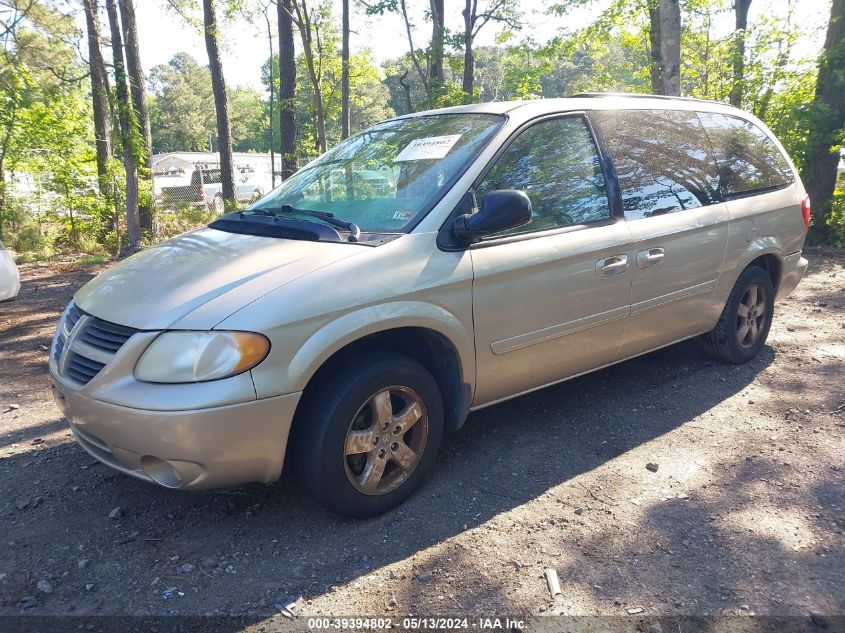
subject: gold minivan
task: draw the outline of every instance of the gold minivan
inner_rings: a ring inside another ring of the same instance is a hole
[[[121,472],[171,488],[188,490],[278,480],[285,460],[303,489],[337,512],[356,517],[374,516],[402,503],[432,468],[444,431],[460,428],[469,412],[692,337],[700,337],[710,355],[737,364],[756,356],[767,338],[775,300],[794,290],[809,264],[801,253],[809,221],[810,203],[792,163],[773,134],[754,116],[722,104],[689,99],[584,94],[573,98],[471,105],[407,115],[382,122],[337,145],[246,210],[221,216],[209,225],[147,249],[110,268],[78,291],[62,316],[51,351],[50,368],[55,396],[79,444],[97,459]]]

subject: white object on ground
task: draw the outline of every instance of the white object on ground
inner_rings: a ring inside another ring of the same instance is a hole
[[[12,299],[16,297],[20,288],[20,275],[14,260],[8,250],[0,243],[0,301]]]
[[[546,568],[545,573],[550,593],[552,598],[562,593],[560,586],[559,579],[556,570],[550,568]]]

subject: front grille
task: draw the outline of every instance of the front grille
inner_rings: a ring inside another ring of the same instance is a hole
[[[129,337],[138,330],[111,323],[95,318],[88,325],[82,333],[80,339],[87,343],[99,348],[115,352],[124,344]]]
[[[64,314],[58,328],[53,347],[52,358],[60,375],[80,385],[85,385],[101,371],[127,340],[139,330],[102,320],[86,313],[71,301]],[[73,330],[83,320],[77,331]]]
[[[61,332],[61,326],[60,324],[53,347],[52,355],[53,359],[57,364],[60,360],[61,354],[65,344],[65,339]]]
[[[105,364],[87,358],[74,352],[70,352],[70,357],[66,369],[66,374],[78,382],[86,384],[98,374]]]
[[[68,307],[66,315],[67,325],[67,331],[69,332],[75,326],[79,319],[84,313],[72,302]]]

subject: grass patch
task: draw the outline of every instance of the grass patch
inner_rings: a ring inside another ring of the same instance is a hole
[[[93,266],[105,264],[111,260],[110,256],[102,255],[85,255],[78,259],[77,263],[82,266]]]

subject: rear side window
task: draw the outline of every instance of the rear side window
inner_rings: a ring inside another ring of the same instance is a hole
[[[196,185],[203,183],[221,183],[221,170],[198,170],[192,173],[192,184]]]
[[[787,161],[779,149],[766,133],[753,123],[734,116],[701,112],[699,116],[713,145],[720,172],[723,196],[727,196],[744,194],[782,187],[791,184],[794,180],[794,175]]]
[[[586,122],[580,115],[543,120],[522,131],[496,161],[475,190],[479,203],[487,192],[499,189],[518,189],[528,194],[532,204],[532,219],[528,224],[497,235],[498,236],[541,231],[611,219],[611,214],[604,179],[597,150]]]
[[[626,219],[633,220],[706,206],[719,200],[717,167],[708,138],[695,112],[659,110],[620,110],[616,111],[598,111],[593,114],[604,134],[617,174]]]

